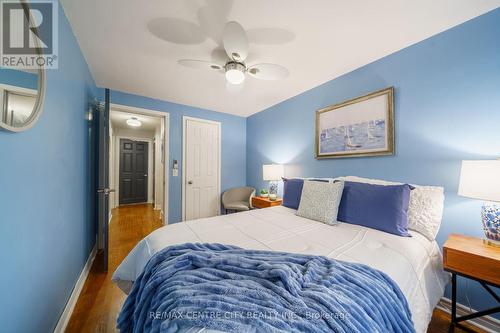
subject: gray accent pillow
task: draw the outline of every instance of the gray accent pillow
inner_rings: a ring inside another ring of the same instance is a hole
[[[306,218],[314,220],[331,225],[336,224],[339,205],[341,200],[344,186],[344,181],[328,182],[309,181],[305,180],[303,186],[300,203],[298,208],[297,215]]]

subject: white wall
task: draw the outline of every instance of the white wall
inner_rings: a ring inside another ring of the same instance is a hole
[[[116,176],[117,167],[115,162],[116,158],[115,155],[116,145],[113,126],[110,122],[109,131],[110,136],[109,141],[109,152],[110,150],[109,159],[110,157],[109,164],[109,188],[117,190],[116,185],[115,174]],[[111,192],[109,198],[110,209],[116,208],[116,205],[118,194],[117,192]]]
[[[155,206],[154,208],[157,210],[162,210],[163,205],[164,187],[164,166],[165,168],[164,160],[162,160],[162,147],[164,140],[164,125],[162,121],[157,127],[155,135],[155,162],[155,194],[154,198]]]

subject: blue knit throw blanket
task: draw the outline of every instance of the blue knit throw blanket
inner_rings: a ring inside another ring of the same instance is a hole
[[[215,244],[187,243],[166,248],[154,255],[149,261],[141,274],[135,282],[119,316],[117,326],[121,332],[173,332],[190,327],[201,327],[229,332],[368,332],[414,332],[410,311],[406,300],[399,288],[386,274],[362,264],[350,263],[319,256],[266,251],[245,250],[234,246]]]

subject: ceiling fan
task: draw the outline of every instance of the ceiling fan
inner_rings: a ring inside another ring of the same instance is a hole
[[[224,72],[227,81],[232,84],[237,85],[244,82],[246,73],[257,79],[268,80],[277,80],[286,78],[290,72],[286,68],[280,65],[269,63],[262,63],[248,66],[245,62],[248,54],[248,50],[249,46],[246,32],[240,24],[234,21],[226,23],[223,33],[223,46],[228,57],[225,64],[200,60],[184,59],[178,60],[178,63],[186,67],[198,69],[207,69],[215,71]]]

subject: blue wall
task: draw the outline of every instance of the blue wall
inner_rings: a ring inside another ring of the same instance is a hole
[[[169,183],[169,223],[180,222],[182,215],[182,203],[181,199],[182,185],[182,117],[187,116],[196,117],[221,122],[221,132],[222,136],[221,145],[221,191],[233,187],[246,185],[246,120],[245,118],[169,102],[113,91],[110,94],[111,103],[137,107],[169,113],[170,122],[169,145],[170,160],[169,165],[170,170]],[[173,177],[171,172],[172,162],[175,158],[179,164],[179,176]]]
[[[285,172],[286,176],[327,177],[346,175],[354,175],[423,184],[444,185],[446,192],[444,219],[437,240],[441,245],[451,232],[483,237],[480,219],[480,202],[456,196],[461,159],[493,159],[500,155],[500,8],[454,28],[349,73],[247,118],[247,184],[260,188],[266,186],[262,179],[262,164],[273,163],[286,163]],[[320,160],[314,159],[314,124],[315,110],[389,86],[395,86],[396,156],[387,157],[355,158]],[[469,286],[469,297],[474,309],[493,304],[490,297],[473,282]],[[466,305],[464,281],[460,280],[459,301]]]
[[[89,130],[85,115],[89,103],[97,93],[97,89],[64,13],[59,7],[59,70],[47,70],[46,97],[43,114],[31,130],[20,133],[0,132],[0,276],[0,332],[52,332],[94,244],[96,231],[95,222],[91,213],[93,203],[89,200],[91,185],[91,178],[88,170],[89,156]]]
[[[38,83],[38,75],[36,74],[22,71],[5,68],[0,67],[0,83],[4,84],[13,85],[20,87],[31,89],[37,89]]]

